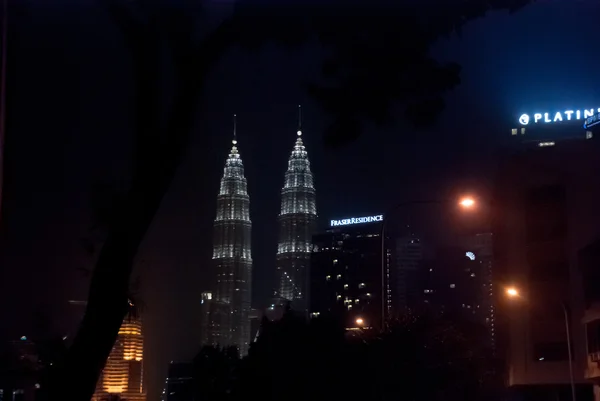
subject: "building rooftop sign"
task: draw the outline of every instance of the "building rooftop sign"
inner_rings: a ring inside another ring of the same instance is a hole
[[[364,217],[350,218],[338,220],[331,220],[330,226],[332,227],[359,224],[375,222],[379,222],[383,221],[383,215],[377,215],[373,216],[368,216]]]
[[[535,113],[531,115],[529,114],[522,114],[519,118],[519,124],[523,126],[538,124],[544,124],[585,119],[586,120],[591,117],[596,116],[600,113],[600,108],[595,109],[591,107],[590,109],[574,110],[568,110],[552,112]]]
[[[587,117],[584,123],[584,129],[587,129],[598,124],[600,124],[600,108],[597,113],[589,117]]]

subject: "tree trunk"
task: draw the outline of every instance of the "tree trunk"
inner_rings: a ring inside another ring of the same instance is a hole
[[[168,116],[165,136],[161,129],[161,94],[159,90],[161,57],[160,39],[157,24],[141,24],[134,22],[128,11],[113,3],[112,14],[123,33],[133,56],[133,74],[135,81],[135,152],[134,173],[131,188],[124,205],[119,209],[119,215],[109,233],[93,272],[85,315],[65,361],[51,387],[49,400],[87,401],[91,399],[98,379],[118,335],[119,329],[128,309],[128,292],[134,260],[141,243],[175,174],[194,124],[194,118],[201,87],[208,70],[233,41],[234,37],[231,22],[227,20],[196,49],[190,48],[175,61],[177,70],[177,88],[172,111]]]
[[[62,367],[58,372],[50,391],[50,400],[57,399],[79,401],[91,400],[98,379],[117,337],[119,329],[128,309],[128,293],[131,273],[137,251],[171,181],[178,161],[178,151],[168,150],[160,129],[159,55],[160,51],[157,32],[149,26],[141,30],[139,24],[128,28],[132,34],[127,39],[133,55],[133,76],[135,80],[135,152],[131,188],[112,225],[101,251],[92,276],[85,314],[79,329]]]

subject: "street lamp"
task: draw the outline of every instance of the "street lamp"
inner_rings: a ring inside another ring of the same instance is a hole
[[[564,316],[566,332],[567,347],[569,363],[569,367],[570,381],[572,396],[572,401],[576,401],[576,393],[575,389],[573,368],[572,351],[570,332],[570,325],[568,309],[567,303],[561,300],[561,305]],[[520,297],[520,291],[515,287],[508,287],[505,292],[508,298],[513,299]]]
[[[460,206],[464,208],[470,208],[474,207],[476,203],[474,199],[470,197],[466,197],[462,199],[461,199],[459,203]]]
[[[402,207],[412,205],[437,204],[455,204],[455,200],[418,200],[414,201],[407,201],[399,203],[391,209],[384,216],[382,223],[380,235],[381,241],[381,329],[384,329],[386,320],[385,316],[387,295],[386,288],[386,272],[385,265],[386,267],[385,237],[385,231],[388,219],[387,217]],[[476,205],[475,199],[471,197],[463,197],[458,202],[458,206],[464,209],[473,209]]]
[[[356,325],[359,326],[363,326],[364,322],[365,321],[361,318],[357,318],[355,321]]]

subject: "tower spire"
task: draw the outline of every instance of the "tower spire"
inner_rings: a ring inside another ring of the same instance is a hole
[[[300,136],[302,135],[301,127],[302,121],[302,112],[301,105],[298,105],[298,128],[297,135]]]
[[[234,146],[235,145],[237,144],[237,116],[235,113],[233,116],[233,138],[232,142]]]

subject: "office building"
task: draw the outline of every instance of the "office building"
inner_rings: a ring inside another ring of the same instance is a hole
[[[194,365],[190,362],[172,362],[169,364],[168,374],[162,396],[162,401],[194,401]]]
[[[119,331],[117,339],[110,353],[102,373],[97,383],[96,390],[91,401],[101,401],[118,397],[130,401],[146,401],[146,395],[144,386],[143,357],[143,347],[144,343],[142,329],[142,321],[140,317],[135,314],[130,313],[124,320]]]
[[[484,324],[486,313],[483,306],[482,293],[478,277],[479,265],[471,253],[467,253],[461,245],[450,246],[440,247],[436,250],[435,257],[426,264],[426,270],[424,274],[424,300],[437,311],[461,319],[466,319],[476,323]]]
[[[408,310],[419,306],[422,300],[422,289],[420,277],[422,273],[423,250],[421,240],[414,235],[408,235],[395,239],[395,254],[394,252],[395,265],[392,271],[391,279],[393,283],[392,298],[392,315],[400,315]]]
[[[581,273],[577,265],[579,250],[596,239],[600,229],[600,216],[597,212],[600,196],[596,178],[600,173],[600,147],[597,141],[583,139],[559,142],[552,146],[536,148],[520,152],[501,165],[496,185],[494,223],[494,287],[496,331],[496,342],[499,356],[503,352],[507,367],[507,384],[531,399],[563,399],[571,397],[571,369],[580,400],[585,399],[586,383],[584,376],[587,365],[586,337],[583,322],[585,304]]]
[[[211,292],[201,292],[200,311],[201,339],[200,343],[203,345],[212,345],[217,343],[217,337],[220,331],[214,318],[211,314],[213,307],[212,302],[213,298]]]
[[[386,315],[391,302],[391,291],[388,278],[382,283],[381,249],[381,227],[383,216],[337,220],[332,220],[331,228],[323,233],[313,236],[314,247],[311,259],[310,288],[310,315],[313,317],[330,315],[342,320],[347,329],[358,328],[381,328],[382,310]],[[384,275],[389,278],[391,250],[386,246],[386,261]]]
[[[213,258],[216,275],[213,291],[202,300],[210,306],[204,325],[205,332],[204,345],[211,345],[223,347],[236,346],[242,356],[247,355],[250,339],[250,324],[252,263],[251,250],[251,223],[249,213],[249,199],[243,163],[238,150],[236,135],[234,126],[234,138],[230,152],[226,161],[217,199],[217,213],[214,221]]]
[[[584,325],[586,333],[586,347],[587,355],[584,376],[587,381],[593,385],[593,393],[595,401],[600,400],[600,288],[598,284],[600,281],[600,239],[597,239],[582,249],[579,253],[579,267],[582,275],[584,286],[584,294],[585,310],[582,322]]]
[[[466,236],[463,240],[463,247],[466,257],[471,263],[472,274],[474,274],[477,298],[477,314],[479,319],[486,327],[488,331],[488,340],[487,344],[493,349],[495,348],[495,308],[493,298],[494,291],[493,280],[493,266],[494,262],[493,245],[493,234],[488,232]]]
[[[282,303],[290,302],[293,309],[305,313],[307,309],[307,293],[313,236],[317,214],[315,189],[308,155],[302,140],[302,132],[299,126],[297,133],[297,139],[288,161],[288,165],[281,194],[281,207],[278,219],[279,229],[276,262],[276,284],[275,297]]]
[[[53,362],[49,360],[41,361],[38,352],[37,344],[28,339],[27,336],[23,336],[19,339],[0,344],[0,401],[6,400],[13,401],[33,401],[39,396],[40,390],[40,382],[44,375],[45,371]]]

